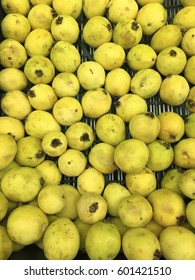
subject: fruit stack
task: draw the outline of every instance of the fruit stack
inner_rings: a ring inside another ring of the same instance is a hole
[[[100,0],[96,1],[90,0],[2,0],[0,59],[1,66],[0,83],[0,259],[9,259],[29,248],[42,253],[43,258],[50,260],[70,260],[77,259],[84,254],[84,258],[112,260],[118,258],[140,260],[154,260],[158,259],[175,260],[195,259],[195,0]]]

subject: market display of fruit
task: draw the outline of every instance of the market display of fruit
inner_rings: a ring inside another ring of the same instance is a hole
[[[71,260],[77,259],[100,260],[126,259],[131,260],[195,260],[195,0],[178,0],[1,0],[0,82],[0,259],[26,259]]]

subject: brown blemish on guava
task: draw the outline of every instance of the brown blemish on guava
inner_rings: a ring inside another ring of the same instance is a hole
[[[43,71],[40,69],[41,70],[37,69],[36,68],[35,73],[37,76],[38,77],[42,77],[43,75]]]
[[[121,102],[120,101],[116,101],[114,104],[116,108],[120,107],[121,106]]]
[[[163,144],[167,150],[171,148],[171,143],[167,142],[164,142]]]
[[[162,254],[159,249],[156,249],[153,255],[153,260],[159,260],[162,256]]]
[[[177,223],[177,225],[180,225],[184,223],[186,219],[184,215],[183,215],[179,217],[176,217]]]
[[[195,107],[195,101],[191,99],[188,99],[187,102],[187,106],[188,104],[189,108],[191,108]]]
[[[89,207],[89,212],[91,213],[95,213],[98,208],[98,202],[96,202],[92,203]]]
[[[174,50],[172,50],[168,53],[172,56],[175,57],[177,54],[178,53]]]
[[[144,115],[150,117],[152,120],[155,116],[154,113],[150,112],[148,112]]]
[[[32,97],[30,98],[36,97],[35,91],[34,90],[30,90],[27,92],[27,96]]]
[[[56,19],[55,23],[56,21],[56,25],[58,25],[62,24],[63,20],[63,17],[60,16]]]
[[[112,30],[112,25],[111,24],[107,24],[107,26],[106,26],[109,32],[113,31]]]
[[[89,134],[86,132],[82,134],[80,138],[81,141],[85,142],[90,141]]]
[[[53,146],[51,147],[55,148],[59,146],[63,144],[62,143],[60,140],[61,139],[55,138],[53,139],[52,140],[50,146]]]
[[[139,28],[139,24],[135,21],[133,21],[131,25],[132,30],[137,31]]]
[[[44,157],[45,154],[43,150],[39,150],[37,154],[35,154],[36,159],[37,158],[41,158]]]

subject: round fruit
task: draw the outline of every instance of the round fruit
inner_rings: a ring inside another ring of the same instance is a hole
[[[45,255],[48,260],[73,260],[76,256],[79,250],[80,244],[80,237],[79,232],[75,224],[70,219],[65,217],[60,217],[62,218],[58,218],[50,224],[47,228],[43,237],[43,250]]]
[[[48,227],[49,223],[47,216],[39,207],[27,204],[25,205],[21,205],[16,208],[12,211],[8,217],[7,222],[7,228],[8,234],[12,241],[19,243],[26,246],[34,243],[40,239],[44,234],[47,227]]]

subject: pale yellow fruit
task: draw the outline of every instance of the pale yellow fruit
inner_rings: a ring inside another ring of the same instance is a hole
[[[195,113],[195,86],[192,86],[190,89],[189,94],[186,100],[185,105],[188,110],[193,113]]]
[[[4,169],[7,166],[13,161],[17,153],[17,144],[13,137],[7,134],[0,133],[0,170]]]
[[[189,5],[191,6],[186,6],[181,9],[177,12],[173,18],[173,24],[178,25],[181,30],[185,32],[186,31],[191,28],[195,27],[195,6]]]
[[[184,196],[184,195],[181,190],[179,186],[180,179],[181,179],[182,172],[183,171],[178,168],[172,168],[168,170],[167,170],[162,177],[160,184],[160,187],[163,188],[170,189],[175,192],[182,196]]]
[[[162,252],[163,257],[167,260],[194,260],[195,258],[195,237],[193,232],[192,232],[188,229],[181,226],[169,226],[162,231],[160,235],[159,240]]]
[[[194,147],[195,143],[195,139],[188,137],[190,138],[182,139],[174,146],[174,163],[178,166],[186,169],[195,168],[195,152]]]
[[[66,129],[65,134],[65,135],[67,139],[67,143],[70,148],[77,149],[81,151],[87,150],[87,149],[91,147],[94,141],[94,132],[92,128],[89,124],[79,121],[71,125]]]
[[[128,93],[130,89],[131,81],[131,77],[130,75],[125,69],[121,68],[117,68],[110,71],[106,74],[104,88],[113,96],[120,97]]]
[[[137,2],[133,0],[126,0],[122,1],[112,0],[108,3],[107,8],[107,16],[109,20],[113,23],[117,23],[121,20],[126,19],[135,19],[139,8]]]
[[[16,162],[20,165],[22,166],[35,167],[45,159],[45,154],[42,149],[41,141],[42,140],[33,136],[25,136],[17,141],[17,152],[15,158]]]
[[[195,168],[191,168],[187,170],[186,170],[181,174],[179,184],[180,189],[185,196],[191,199],[195,199]]]
[[[162,255],[161,253],[161,249],[160,244],[158,239],[152,231],[148,229],[137,227],[139,228],[135,228],[127,230],[122,239],[122,248],[125,255],[128,260],[156,260],[160,259]]]
[[[148,197],[149,194],[157,188],[157,179],[155,173],[151,170],[149,168],[145,167],[143,170],[137,173],[133,174],[126,174],[125,177],[125,183],[127,188],[131,194],[137,194],[141,195],[145,197]]]
[[[106,201],[101,194],[100,194],[93,192],[87,192],[83,194],[78,198],[77,205],[76,204],[78,216],[80,219],[82,221],[89,224],[93,224],[104,219],[106,215],[107,211],[107,205]]]
[[[164,227],[167,227],[175,225],[181,225],[185,218],[185,213],[186,207],[185,202],[182,196],[173,191],[169,189],[161,188],[163,189],[157,189],[152,192],[147,198],[151,205],[152,205],[153,211],[153,218],[155,222]]]
[[[24,46],[27,52],[28,56],[32,57],[36,55],[42,55],[46,57],[49,56],[50,52],[51,49],[55,42],[51,32],[46,29],[42,28],[38,28],[31,30],[31,31],[27,36],[24,43]]]
[[[160,3],[156,2],[152,2],[154,3],[149,3],[141,7],[138,12],[136,16],[136,21],[142,26],[143,34],[148,36],[152,35],[159,29],[166,24],[167,20],[167,11],[164,6]]]
[[[81,151],[74,149],[68,148],[63,154],[58,157],[58,166],[62,174],[72,177],[77,176],[79,176],[84,170],[86,168],[87,160],[85,156]]]
[[[84,222],[77,217],[74,221],[73,221],[77,228],[79,232],[80,238],[80,246],[79,250],[82,252],[86,253],[85,243],[86,237],[87,232],[91,226],[90,224]]]
[[[20,0],[2,0],[1,3],[1,5],[6,15],[7,14],[14,13],[18,13],[23,15],[25,16],[29,13],[30,9],[30,4],[29,0],[25,0],[21,2]]]
[[[187,62],[187,58],[185,52],[179,47],[167,47],[158,53],[156,61],[156,67],[159,73],[165,76],[172,75],[176,75],[181,73],[184,69]]]
[[[25,121],[25,129],[29,136],[38,137],[36,138],[42,139],[46,133],[53,131],[61,131],[61,126],[50,112],[42,110],[33,110],[27,117]]]
[[[58,41],[52,48],[50,54],[50,58],[56,69],[60,72],[70,72],[72,73],[76,71],[79,66],[81,62],[81,56],[76,46],[68,42],[64,41]],[[63,64],[62,62],[63,60]]]
[[[102,16],[106,14],[107,5],[109,2],[109,0],[99,0],[94,7],[94,1],[92,0],[83,0],[83,7],[82,7],[84,15],[89,19],[90,18],[97,15]]]
[[[44,134],[43,138],[42,139],[42,147],[44,152],[51,157],[56,157],[61,155],[66,151],[68,144],[67,138],[65,134],[61,131],[57,131],[53,130]]]
[[[57,71],[62,72],[70,72],[72,73],[76,71],[81,62],[81,56],[76,46],[66,41],[60,40],[62,41],[57,41],[50,51],[50,59]]]
[[[58,98],[55,92],[51,86],[47,84],[40,84],[42,83],[32,86],[27,92],[27,96],[30,103],[33,108],[39,110],[45,110],[47,111],[52,109],[55,103],[58,99]]]
[[[93,90],[95,89],[103,86],[105,82],[105,75],[106,77],[105,71],[103,67],[100,63],[93,61],[83,61],[79,66],[77,70],[77,77],[81,86],[86,90]]]
[[[158,114],[157,116],[160,122],[160,129],[158,137],[160,139],[166,141],[170,143],[178,142],[183,136],[185,131],[185,124],[183,119],[178,113],[170,111],[166,111]]]
[[[69,219],[65,217],[61,217],[52,222],[47,228],[43,238],[43,250],[44,254],[48,260],[73,260],[76,256],[79,250],[80,242],[80,237],[79,232],[75,224]]]
[[[138,71],[144,69],[152,68],[155,64],[157,58],[157,54],[156,53],[152,48],[152,47],[148,45],[143,43],[139,43],[132,47],[127,53],[127,63],[130,68],[135,71]],[[151,71],[150,71],[151,73],[153,72]]]
[[[150,45],[155,52],[158,53],[162,50],[168,47],[172,47],[174,46],[178,47],[180,44],[183,38],[181,30],[177,25],[171,24],[170,23],[165,25],[156,31],[152,36],[150,43]]]
[[[47,216],[41,209],[36,206],[25,204],[27,205],[23,205],[19,206],[12,211],[8,217],[7,222],[7,228],[8,234],[12,241],[17,242],[23,245],[28,245],[32,244],[37,241],[44,235],[45,231],[48,226],[49,222]]]
[[[65,205],[60,212],[56,213],[56,216],[59,217],[64,217],[68,218],[72,220],[74,220],[78,217],[77,208],[76,206],[79,198],[80,197],[80,193],[78,191],[74,186],[67,184],[61,184],[61,188],[63,189],[66,202]]]
[[[10,90],[5,93],[1,99],[1,108],[2,110],[7,116],[12,117],[19,120],[23,120],[29,115],[32,110],[31,104],[30,103],[28,99],[26,94],[22,91],[18,90]],[[22,107],[22,111],[21,109]]]
[[[100,221],[96,223],[95,223],[91,226],[87,232],[86,236],[85,243],[86,252],[90,260],[114,260],[115,258],[118,254],[120,250],[121,246],[121,237],[119,232],[116,226],[108,221]]]
[[[123,49],[127,50],[138,44],[141,41],[143,33],[141,25],[136,21],[133,19],[128,19],[124,20],[125,19],[121,20],[114,26],[112,39],[114,43],[118,44],[123,47]]]
[[[91,47],[96,48],[102,44],[106,42],[110,42],[112,38],[113,33],[113,29],[111,24],[109,20],[106,17],[102,16],[94,16],[89,19],[88,19],[83,28],[83,39],[86,44],[87,44]]]
[[[149,157],[146,166],[153,171],[162,171],[168,168],[173,163],[174,155],[173,146],[172,148],[171,143],[164,140],[161,140],[157,138],[157,139],[146,145],[149,151]]]
[[[17,167],[8,171],[4,176],[1,182],[1,189],[4,194],[9,200],[17,202],[28,202],[36,198],[44,183],[43,179],[39,173],[34,168],[30,167]]]
[[[104,174],[108,174],[111,173],[117,169],[117,166],[115,162],[114,161],[114,153],[115,147],[107,143],[101,142],[93,146],[90,151],[88,157],[90,164],[100,172]]]
[[[38,205],[41,210],[46,214],[56,214],[61,211],[64,207],[66,203],[66,199],[63,188],[62,189],[61,185],[45,185],[40,191],[38,194],[37,199]]]
[[[23,137],[24,137],[25,133],[24,125],[22,121],[12,117],[6,116],[1,116],[0,119],[0,133],[7,134],[11,135],[14,139],[16,142]]]
[[[98,118],[106,113],[110,111],[112,103],[112,99],[110,93],[105,89],[100,87],[98,88],[89,90],[85,92],[81,99],[81,104],[83,111],[84,115],[88,117],[97,119]]]
[[[132,93],[136,94],[145,99],[148,98],[155,96],[158,93],[161,86],[162,81],[162,77],[161,76],[156,70],[148,68],[146,68],[144,69],[138,70],[132,78],[131,83],[131,89]]]
[[[192,113],[190,114],[186,117],[184,121],[185,123],[185,133],[187,136],[188,137],[195,138],[195,113]]]
[[[86,167],[84,171],[77,177],[77,182],[76,187],[80,194],[82,194],[86,192],[95,192],[100,194],[103,192],[105,185],[105,179],[103,174],[95,168],[91,166],[87,167]]]
[[[70,15],[76,19],[78,18],[81,13],[82,9],[82,0],[53,0],[52,3],[52,5],[54,9],[57,13],[58,14]]]
[[[57,165],[54,161],[48,159],[46,160],[45,160],[36,166],[35,169],[36,170],[39,172],[44,181],[46,185],[49,184],[60,184],[62,178],[62,174],[59,169]]]
[[[14,39],[21,43],[25,43],[24,42],[31,29],[31,25],[26,16],[23,15],[18,13],[12,13],[5,15],[5,16],[1,22],[1,28],[2,34],[5,39]]]
[[[13,251],[13,242],[10,238],[7,232],[7,230],[5,226],[1,225],[0,226],[0,260],[7,260],[9,258]]]
[[[23,90],[27,87],[28,83],[27,77],[26,76],[22,70],[15,68],[5,68],[0,71],[0,89],[5,92],[12,90]]]
[[[125,123],[123,119],[117,115],[112,113],[107,113],[102,116],[97,120],[95,130],[96,128],[96,133],[98,137],[102,142],[107,143],[115,147],[121,142],[125,140],[126,138],[126,132]]]
[[[26,50],[22,44],[16,40],[14,39],[6,39],[2,41],[0,45],[0,57],[1,65],[5,68],[11,67],[19,69],[22,68],[27,60],[27,54]]]
[[[103,192],[103,196],[107,203],[108,210],[107,210],[110,215],[114,217],[119,217],[118,210],[119,205],[122,199],[131,195],[131,194],[126,187],[125,187],[119,183],[111,182],[106,185]]]
[[[43,1],[38,1],[40,2],[33,5],[35,6],[32,6],[29,12],[27,17],[31,25],[32,30],[38,28],[43,28],[47,30],[51,30],[51,24],[53,20],[54,17],[58,15],[57,14],[54,9],[50,6],[52,4],[50,3],[50,4]],[[49,0],[47,1],[49,2]]]
[[[53,64],[49,58],[42,55],[34,55],[34,56],[29,58],[26,62],[24,66],[24,73],[29,81],[33,84],[38,84],[40,83],[45,84],[49,84],[53,79],[55,75],[55,69]]]
[[[4,193],[0,190],[0,221],[2,221],[6,215],[8,210],[8,200]]]
[[[159,237],[161,232],[164,228],[164,227],[160,225],[152,218],[145,226],[144,224],[144,228],[145,228],[153,232],[158,239]]]
[[[116,114],[121,117],[124,121],[128,123],[132,118],[135,115],[141,113],[146,113],[148,109],[148,107],[147,103],[145,99],[137,95],[130,93],[128,93],[118,99],[114,104],[116,108]]]
[[[191,201],[187,203],[186,208],[186,218],[190,225],[194,228],[195,228],[195,219],[194,215],[195,207],[195,201],[194,199],[192,200]]]
[[[105,42],[95,49],[94,53],[93,54],[93,59],[97,62],[102,65],[105,70],[113,70],[113,69],[121,67],[124,64],[126,55],[125,52],[125,50],[120,45],[113,42]]]
[[[181,42],[181,47],[188,56],[190,56],[195,55],[195,27],[188,29],[184,35]]]
[[[160,87],[159,94],[161,99],[166,103],[173,106],[179,106],[183,104],[186,100],[188,96],[190,89],[189,83],[188,82],[183,76],[179,75],[170,75],[163,79]]]
[[[195,55],[191,56],[190,56],[187,61],[184,69],[184,76],[185,78],[190,84],[195,85]]]
[[[68,97],[63,97],[57,100],[53,107],[52,112],[53,116],[58,123],[58,124],[66,126],[69,126],[81,120],[83,116],[83,111],[82,107],[80,103],[76,98],[67,96]]]
[[[147,199],[141,195],[137,194],[132,194],[132,195],[122,198],[118,206],[118,214],[123,224],[127,226],[132,228],[137,227],[142,227],[150,221],[153,215],[153,211],[151,205]]]
[[[64,72],[62,73],[58,73],[54,78],[52,82],[52,87],[56,95],[60,98],[68,96],[73,97],[75,97],[79,92],[80,88],[80,84],[78,79],[76,75],[72,73]]]
[[[141,171],[146,165],[148,161],[149,157],[149,151],[146,145],[143,141],[136,139],[126,139],[118,144],[115,149],[114,152],[114,161],[120,170],[126,173],[136,173]]]
[[[157,116],[157,115],[154,114],[150,112],[146,112],[148,113],[140,113],[133,116],[129,123],[129,131],[132,137],[133,138],[138,139],[146,143],[146,144],[150,143],[156,139],[157,138],[160,131],[160,122]]]
[[[55,17],[51,23],[51,33],[53,37],[55,40],[56,41],[62,40],[70,42],[72,44],[76,43],[77,40],[79,36],[80,29],[78,23],[75,18],[69,15],[65,15],[61,14],[56,17]]]

